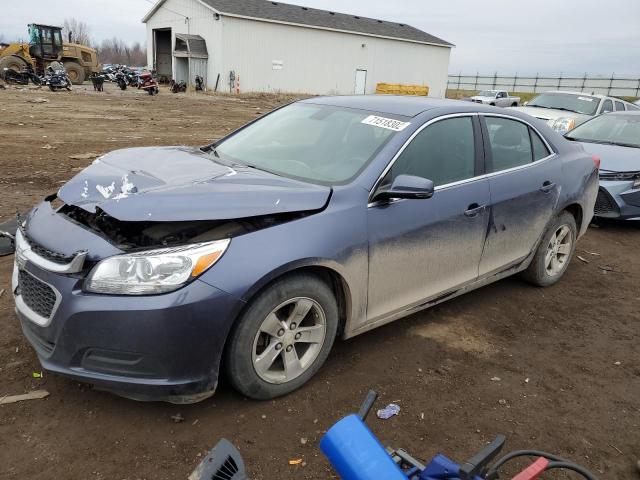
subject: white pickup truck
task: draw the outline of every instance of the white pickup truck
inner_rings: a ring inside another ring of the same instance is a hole
[[[483,91],[480,91],[477,95],[470,98],[472,102],[502,107],[516,107],[520,105],[521,98],[509,96],[508,91],[498,90],[487,90]]]

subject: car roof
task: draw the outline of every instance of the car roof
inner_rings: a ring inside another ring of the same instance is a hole
[[[354,95],[351,96],[316,97],[301,101],[305,103],[350,108],[409,117],[414,117],[428,110],[446,107],[460,107],[460,100],[441,99],[413,96],[379,95]]]

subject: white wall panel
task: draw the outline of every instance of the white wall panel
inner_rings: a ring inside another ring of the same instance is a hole
[[[229,91],[229,73],[234,70],[240,77],[241,91],[290,92],[317,94],[354,94],[357,70],[367,70],[367,93],[374,93],[378,82],[426,85],[430,86],[430,96],[441,97],[445,96],[451,48],[442,47],[315,29],[224,16],[215,21],[214,12],[195,0],[167,0],[164,8],[159,9],[147,24],[148,46],[153,46],[153,29],[171,27],[174,33],[188,33],[202,36],[206,40],[209,53],[207,81],[210,90],[215,86],[216,80],[220,74],[220,91]],[[153,62],[152,48],[148,48],[149,64]],[[188,22],[184,17],[171,12],[172,10],[190,18]]]

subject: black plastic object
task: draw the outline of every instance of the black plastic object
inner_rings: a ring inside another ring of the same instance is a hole
[[[460,480],[471,480],[476,477],[480,477],[484,478],[486,472],[489,466],[495,458],[501,451],[505,445],[506,437],[503,435],[499,435],[498,437],[480,452],[469,460],[463,463],[460,468],[459,474]]]
[[[0,257],[13,254],[15,249],[15,244],[14,240],[17,229],[17,219],[15,218],[5,223],[0,224]]]
[[[377,391],[370,390],[367,395],[364,401],[359,410],[358,415],[363,422],[365,422],[367,417],[371,410],[374,404],[378,397]]]
[[[240,453],[229,441],[222,439],[205,458],[189,477],[189,480],[248,480],[244,462]]]

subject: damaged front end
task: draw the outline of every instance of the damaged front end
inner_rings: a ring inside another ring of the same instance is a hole
[[[315,212],[301,212],[285,213],[240,219],[156,222],[146,221],[120,221],[98,208],[95,213],[91,213],[79,207],[64,204],[56,212],[74,223],[87,229],[113,244],[117,248],[125,252],[129,252],[155,248],[169,247],[209,242],[228,239],[305,217]]]

